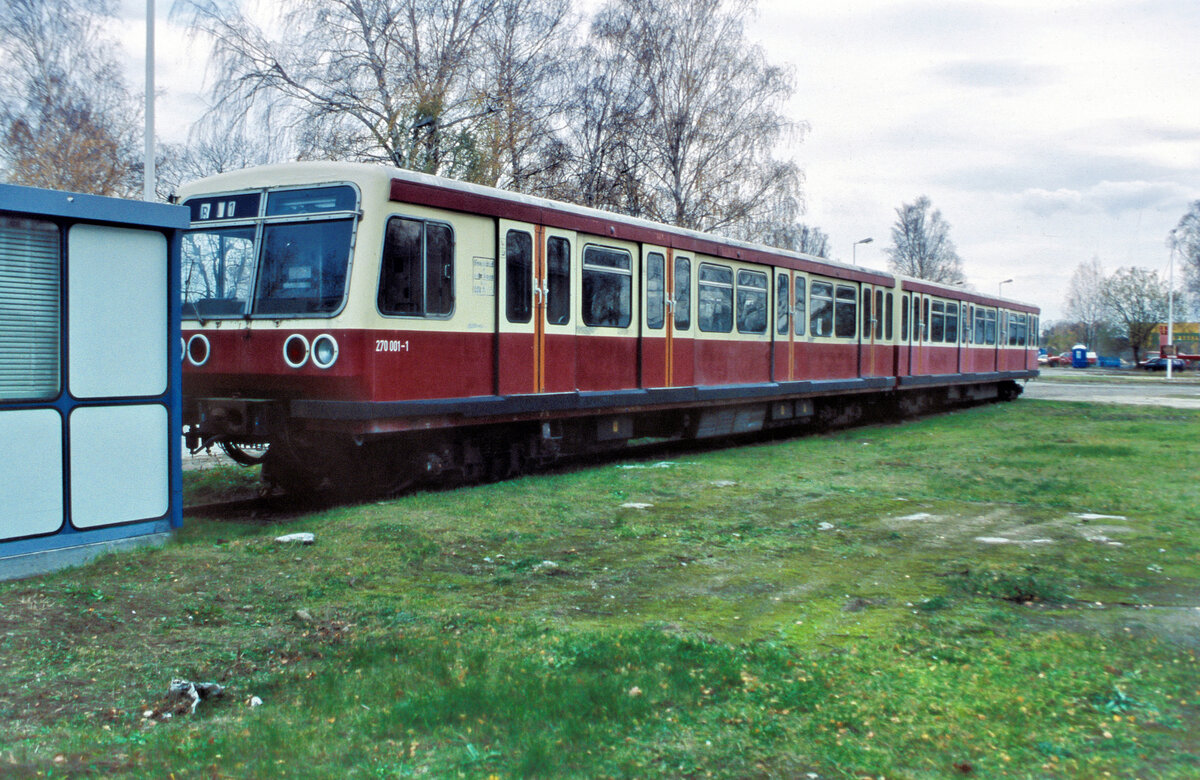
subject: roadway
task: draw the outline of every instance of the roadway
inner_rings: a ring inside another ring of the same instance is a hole
[[[1035,400],[1073,401],[1170,407],[1188,409],[1200,409],[1200,378],[1196,371],[1177,372],[1171,380],[1167,380],[1164,373],[1121,372],[1105,373],[1095,372],[1091,369],[1051,369],[1042,369],[1042,377],[1028,382],[1025,386],[1023,397]]]

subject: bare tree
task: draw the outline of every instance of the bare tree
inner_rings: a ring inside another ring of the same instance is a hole
[[[910,204],[904,204],[896,209],[897,219],[892,229],[893,245],[887,249],[890,268],[896,272],[932,281],[946,283],[965,283],[961,260],[949,235],[950,226],[936,208],[930,213],[931,203],[927,196],[922,196]]]
[[[1172,250],[1178,252],[1183,264],[1183,271],[1187,289],[1191,294],[1195,305],[1200,306],[1200,199],[1191,203],[1188,210],[1181,218],[1178,224],[1168,233],[1167,244]]]
[[[1069,283],[1067,296],[1064,305],[1064,310],[1068,317],[1080,324],[1084,344],[1095,347],[1098,343],[1099,337],[1105,326],[1109,310],[1105,297],[1105,274],[1098,258],[1094,257],[1091,261],[1079,264],[1073,274]]]
[[[572,45],[577,18],[570,12],[570,0],[499,0],[491,23],[483,28],[480,35],[484,54],[476,71],[478,94],[485,95],[487,104],[494,109],[480,123],[482,166],[476,181],[521,192],[550,193],[563,175],[565,155],[556,133],[568,100]]]
[[[284,161],[286,157],[286,146],[264,116],[255,121],[242,116],[227,116],[217,112],[209,112],[193,125],[187,143],[160,145],[156,169],[158,173],[156,184],[159,198],[165,200],[184,183],[207,176],[257,165]]]
[[[745,39],[744,22],[753,10],[753,0],[665,0],[654,4],[637,0],[612,0],[599,11],[591,29],[593,41],[613,52],[612,63],[630,69],[633,75],[619,84],[631,91],[618,102],[637,111],[637,121],[629,126],[633,160],[620,160],[638,176],[641,210],[647,217],[671,224],[758,239],[764,212],[790,223],[800,208],[801,173],[793,161],[774,157],[780,143],[804,129],[784,116],[781,109],[794,90],[790,72],[768,64],[761,49]]]
[[[1165,281],[1160,279],[1156,271],[1135,267],[1128,267],[1119,269],[1103,283],[1103,299],[1110,318],[1124,330],[1129,348],[1133,351],[1134,361],[1138,360],[1140,351],[1148,345],[1150,338],[1157,330],[1157,326],[1165,320],[1167,313],[1167,287]]]
[[[819,228],[800,222],[796,222],[789,225],[784,225],[766,233],[763,241],[769,245],[828,259],[829,249],[829,236]]]
[[[86,3],[71,0],[0,0],[4,21],[0,31],[0,157],[9,182],[95,194],[133,196],[140,190],[140,104],[125,86],[114,42],[104,35],[102,22],[116,11],[111,0]]]
[[[213,39],[215,77],[212,85],[213,109],[239,115],[257,107],[269,119],[290,130],[300,157],[383,161],[419,170],[471,178],[481,167],[476,124],[496,109],[470,85],[483,27],[491,22],[499,0],[331,0],[321,3],[285,0],[273,5],[277,15],[264,24],[235,5],[214,0],[177,0],[174,12],[186,18],[192,29]]]

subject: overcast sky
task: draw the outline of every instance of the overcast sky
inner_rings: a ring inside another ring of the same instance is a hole
[[[1097,256],[1108,271],[1131,264],[1167,272],[1165,237],[1200,191],[1200,0],[841,0],[835,3],[804,0],[759,0],[759,12],[748,36],[762,43],[772,62],[794,67],[797,89],[789,113],[811,129],[788,150],[805,170],[806,221],[830,234],[834,258],[850,262],[853,242],[871,236],[873,243],[857,247],[858,263],[883,269],[896,207],[925,194],[949,223],[970,283],[983,292],[995,292],[999,282],[1012,277],[1003,294],[1042,306],[1044,321],[1061,317],[1067,282],[1078,264]],[[167,141],[183,141],[196,109],[204,53],[166,22],[168,0],[158,0],[158,136]],[[131,86],[141,86],[145,29],[130,22],[121,41],[137,61],[131,68]],[[145,0],[124,0],[127,20],[142,20]]]

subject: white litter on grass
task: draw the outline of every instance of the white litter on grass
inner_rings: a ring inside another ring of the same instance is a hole
[[[721,488],[735,486],[737,485],[737,482],[728,480],[718,480],[711,483],[713,486]]]
[[[835,528],[834,524],[827,522],[820,522],[818,525],[818,530],[831,530]]]
[[[315,540],[315,535],[310,532],[300,532],[276,537],[274,541],[278,543],[286,543],[308,545],[314,544]]]
[[[982,536],[975,537],[975,541],[986,544],[1050,544],[1055,543],[1053,539],[1042,538],[1025,540],[1016,540],[1004,537],[995,537]]]
[[[252,696],[248,702],[248,706],[252,708],[262,706],[263,701],[260,697],[256,696]]]
[[[902,521],[910,521],[932,519],[934,515],[922,512],[894,518],[897,520]]]
[[[615,468],[622,469],[660,469],[671,468],[677,465],[675,462],[664,462],[666,461],[653,464],[618,464]]]
[[[1128,519],[1126,516],[1111,515],[1090,513],[1073,513],[1073,516],[1082,520],[1119,520],[1124,521]]]
[[[1086,541],[1102,543],[1106,543],[1112,541],[1109,537],[1102,535],[1085,535],[1084,538]]]
[[[621,508],[642,510],[652,508],[654,504],[634,502],[628,502],[621,504]]]

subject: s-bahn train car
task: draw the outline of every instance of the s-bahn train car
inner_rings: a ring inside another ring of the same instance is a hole
[[[845,424],[876,413],[910,414],[954,405],[1016,398],[1022,380],[1036,376],[1037,308],[964,290],[604,212],[366,163],[291,163],[219,175],[190,184],[179,194],[192,216],[183,244],[184,422],[191,447],[221,445],[242,462],[264,461],[264,479],[292,492],[359,485],[397,489],[417,479],[444,476],[501,477],[561,456],[620,447],[642,440],[717,437],[791,426]]]

